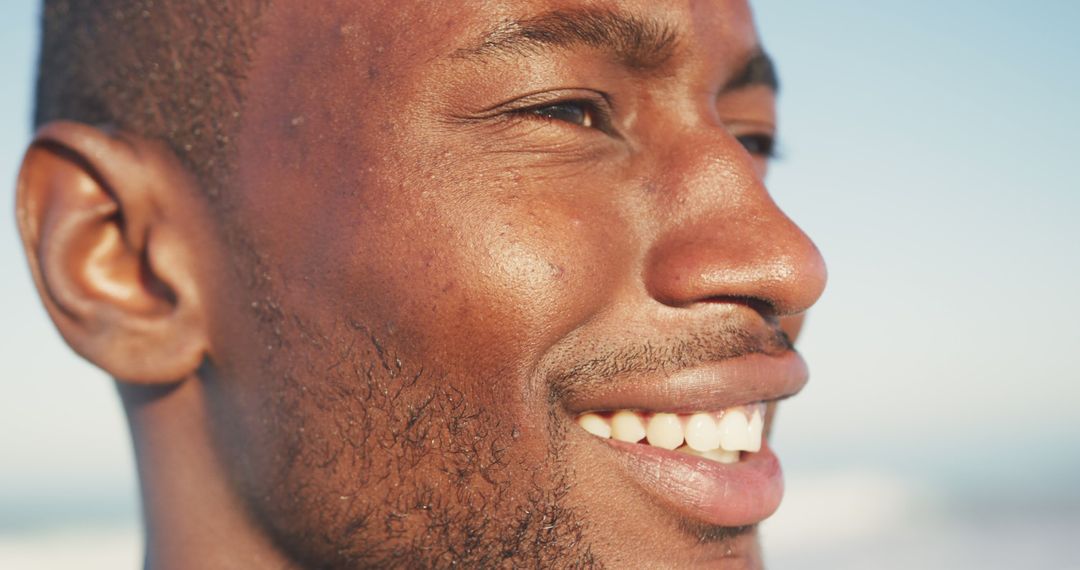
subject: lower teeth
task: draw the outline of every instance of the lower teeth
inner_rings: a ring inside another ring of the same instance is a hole
[[[700,457],[725,464],[730,464],[737,463],[740,459],[741,451],[729,451],[721,448],[705,451],[698,451],[684,445],[676,449],[675,451],[698,457]]]

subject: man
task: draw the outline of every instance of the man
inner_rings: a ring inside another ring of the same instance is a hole
[[[799,391],[806,369],[790,343],[825,283],[824,264],[811,242],[777,209],[762,184],[775,132],[775,79],[744,0],[681,2],[579,0],[443,2],[46,1],[36,134],[18,180],[18,222],[42,300],[72,348],[115,377],[130,421],[140,474],[150,568],[761,567],[755,525],[778,508],[782,486],[777,460],[764,442],[778,401]]]

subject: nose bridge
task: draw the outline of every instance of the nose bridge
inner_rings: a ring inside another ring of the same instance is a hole
[[[656,231],[647,253],[644,278],[646,287],[653,298],[666,305],[683,307],[705,302],[729,300],[750,301],[775,316],[796,314],[809,308],[823,292],[825,281],[825,266],[817,247],[775,204],[755,170],[753,160],[735,139],[721,128],[710,128],[705,132],[687,133],[667,149],[656,165],[659,183],[655,193]]]

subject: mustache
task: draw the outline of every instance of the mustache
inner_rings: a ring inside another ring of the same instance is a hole
[[[778,325],[771,324],[766,328],[755,330],[738,327],[693,332],[677,338],[666,338],[628,343],[605,351],[595,357],[581,361],[553,374],[549,378],[554,396],[567,394],[587,386],[611,382],[620,376],[645,373],[656,373],[671,374],[680,370],[716,361],[737,358],[753,354],[776,356],[795,349],[792,340]]]

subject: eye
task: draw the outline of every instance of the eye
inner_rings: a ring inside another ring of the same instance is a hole
[[[564,122],[586,128],[602,128],[604,118],[601,112],[593,102],[587,101],[565,101],[556,103],[533,107],[522,112],[550,120]]]
[[[736,136],[736,138],[750,154],[756,157],[771,158],[775,157],[775,140],[773,136],[766,134],[749,134]]]

